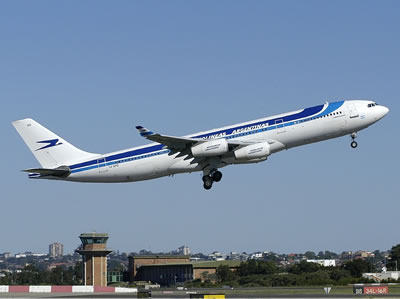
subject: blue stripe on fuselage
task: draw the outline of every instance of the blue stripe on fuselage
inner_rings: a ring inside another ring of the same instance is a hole
[[[264,120],[256,123],[248,124],[223,130],[217,131],[210,133],[194,136],[191,138],[204,138],[217,134],[221,134],[225,133],[226,135],[230,135],[233,131],[242,129],[248,127],[260,125],[265,124],[269,126],[271,125],[275,125],[277,121],[281,121],[282,119],[282,124],[280,123],[279,125],[283,125],[283,123],[294,120],[310,116],[319,112],[322,110],[324,105],[318,105],[320,106],[316,106],[308,108],[307,108],[300,112],[295,114],[289,115],[283,117],[279,117],[267,120]]]
[[[226,139],[231,139],[250,134],[261,132],[294,125],[300,122],[298,120],[309,117],[315,114],[319,113],[319,114],[303,121],[308,121],[314,118],[326,115],[334,111],[343,105],[344,101],[329,103],[328,107],[322,112],[324,105],[321,105],[307,108],[298,113],[293,114],[282,117],[278,117],[261,121],[254,123],[238,126],[209,133],[193,136],[190,138],[202,138],[206,139],[207,137],[220,134],[224,134]],[[159,151],[163,149],[165,145],[159,144],[143,148],[100,158],[101,159],[106,159],[107,165],[114,164],[108,162],[151,153]],[[92,169],[99,167],[97,159],[92,160],[68,166],[73,174],[74,173]],[[257,129],[232,135],[235,130],[239,130],[258,125],[266,125],[265,129]],[[102,166],[106,166],[102,160]],[[167,149],[165,153],[170,152]],[[279,124],[275,123],[279,120]]]

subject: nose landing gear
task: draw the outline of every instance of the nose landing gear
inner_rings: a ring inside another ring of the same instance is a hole
[[[222,174],[220,171],[216,170],[213,171],[212,171],[207,175],[203,175],[202,179],[203,181],[203,185],[204,189],[208,190],[212,188],[213,182],[219,182],[222,178]]]
[[[351,135],[352,140],[351,145],[352,148],[356,148],[358,145],[358,144],[355,140],[356,136],[357,138],[357,133],[355,132],[354,131]]]

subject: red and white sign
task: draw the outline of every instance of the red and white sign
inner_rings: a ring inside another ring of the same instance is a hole
[[[370,294],[374,295],[383,294],[387,294],[389,293],[389,289],[388,286],[365,286],[364,289],[364,294],[366,295]]]

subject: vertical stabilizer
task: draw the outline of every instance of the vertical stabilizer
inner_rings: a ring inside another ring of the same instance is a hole
[[[97,156],[97,154],[89,153],[81,150],[77,148],[38,123],[32,119],[28,118],[27,119],[19,120],[12,122],[13,125],[26,144],[43,168],[53,168]]]

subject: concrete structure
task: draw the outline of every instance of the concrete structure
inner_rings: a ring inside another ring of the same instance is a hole
[[[144,265],[155,265],[155,264],[159,265],[172,264],[189,262],[189,256],[167,255],[139,255],[135,256],[128,256],[129,262],[129,281],[132,282],[138,280],[137,273],[139,268]]]
[[[241,261],[222,261],[194,262],[190,262],[188,257],[184,256],[179,257],[179,256],[133,256],[129,257],[130,264],[129,269],[131,281],[149,281],[153,283],[157,283],[163,286],[168,286],[180,284],[195,279],[215,281],[216,279],[216,271],[219,265],[228,265],[232,271],[236,271],[239,267]]]
[[[63,244],[59,243],[56,242],[49,245],[49,256],[54,258],[55,257],[59,257],[63,256]]]
[[[361,275],[365,278],[371,279],[377,282],[381,282],[383,280],[387,280],[389,279],[394,280],[398,280],[400,277],[400,271],[386,271],[388,272],[376,273],[364,273]]]
[[[108,238],[108,234],[104,233],[84,233],[80,235],[80,237],[82,244],[81,248],[80,248],[75,251],[82,255],[83,269],[84,285],[99,286],[107,286],[107,260],[106,256],[113,251],[111,251],[106,249],[106,246]]]

